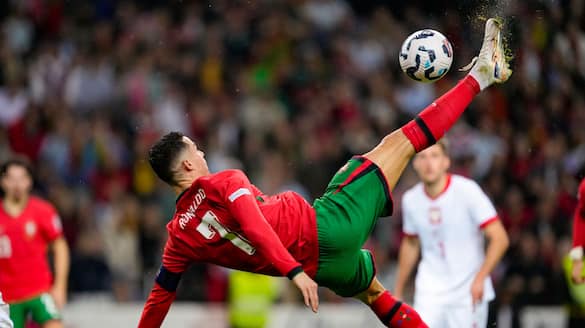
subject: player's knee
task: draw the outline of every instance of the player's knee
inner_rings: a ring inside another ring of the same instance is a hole
[[[356,296],[356,297],[364,303],[368,305],[372,305],[386,290],[376,278],[374,278],[368,289]]]

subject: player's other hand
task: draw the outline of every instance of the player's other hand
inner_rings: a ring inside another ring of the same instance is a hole
[[[473,282],[471,286],[471,293],[473,305],[475,305],[481,302],[483,298],[484,288],[484,281],[485,279],[481,277],[476,277]]]
[[[66,288],[54,285],[50,292],[50,293],[56,305],[59,309],[62,309],[65,305],[67,301],[67,295]]]
[[[317,313],[319,304],[318,293],[318,287],[317,283],[312,280],[305,272],[301,272],[295,276],[292,280],[296,287],[300,290],[303,295],[305,304],[306,306],[311,308],[313,312]]]
[[[574,262],[573,260],[572,273],[571,275],[573,283],[577,284],[581,284],[585,282],[585,276],[583,272],[583,260],[575,260]]]

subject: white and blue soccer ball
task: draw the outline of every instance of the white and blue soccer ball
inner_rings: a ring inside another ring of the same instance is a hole
[[[448,39],[441,33],[435,30],[429,29],[424,29],[413,33],[403,42],[399,56],[400,65],[404,73],[408,75],[411,79],[421,82],[434,82],[442,78],[450,69],[453,59],[453,52],[452,47]]]

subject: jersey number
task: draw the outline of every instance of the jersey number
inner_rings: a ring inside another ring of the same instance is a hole
[[[211,211],[207,211],[203,217],[201,222],[196,229],[203,237],[207,239],[211,239],[215,236],[216,232],[219,233],[220,237],[228,240],[235,246],[249,255],[253,255],[256,250],[251,244],[238,234],[229,230],[220,223],[216,215]]]
[[[1,236],[0,237],[0,259],[6,258],[10,258],[12,254],[11,242],[8,236],[4,235],[3,235]]]

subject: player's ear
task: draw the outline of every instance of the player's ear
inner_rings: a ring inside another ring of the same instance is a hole
[[[184,170],[188,171],[192,171],[194,169],[194,165],[190,160],[186,159],[185,159],[181,161],[181,166],[182,166]]]

